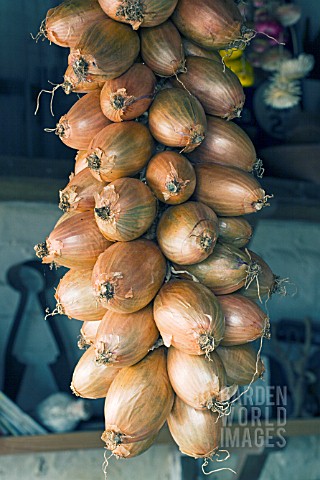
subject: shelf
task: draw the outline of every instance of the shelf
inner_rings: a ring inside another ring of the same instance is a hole
[[[52,434],[36,436],[6,437],[0,437],[0,455],[17,454],[26,454],[71,450],[86,449],[94,449],[103,448],[103,443],[100,438],[102,432],[94,431],[77,431],[77,432],[58,434]],[[320,435],[320,418],[309,418],[307,419],[296,419],[288,420],[285,426],[285,433],[282,435],[287,438],[297,436],[316,435]],[[269,422],[262,422],[254,426],[243,426],[233,425],[231,429],[239,428],[240,432],[248,428],[251,434],[259,427],[261,436],[261,428],[267,436],[268,428],[275,432],[278,428],[277,423]],[[158,444],[168,444],[173,442],[167,428],[161,430],[156,442]]]

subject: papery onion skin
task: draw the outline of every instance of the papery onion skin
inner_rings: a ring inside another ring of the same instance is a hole
[[[257,300],[261,301],[264,299],[269,299],[272,295],[272,294],[277,292],[280,286],[281,290],[281,279],[274,274],[268,264],[258,255],[250,250],[248,250],[250,256],[253,262],[254,262],[260,267],[259,272],[258,282],[254,281],[247,285],[241,288],[239,292],[244,296],[252,300],[257,301]]]
[[[263,336],[269,339],[270,335],[269,331],[270,329],[269,319],[263,310],[253,301],[239,294],[232,294],[230,295],[223,295],[219,296],[219,302],[223,311],[225,319],[225,330],[221,345],[226,346],[241,345],[255,340]]]
[[[76,155],[75,157],[74,174],[76,175],[83,170],[88,167],[86,159],[87,155],[87,151],[85,150],[79,150]]]
[[[185,70],[185,60],[181,37],[177,29],[172,22],[168,20],[160,25],[146,29],[142,29],[140,34],[141,44],[141,55],[144,61],[152,70],[156,74],[160,76],[169,77]]]
[[[132,443],[144,440],[157,432],[162,427],[172,408],[174,396],[167,373],[165,351],[162,347],[148,354],[145,358],[135,365],[130,367],[125,367],[120,371],[121,375],[116,377],[117,381],[113,382],[105,402],[105,431],[102,436],[102,440],[106,442],[106,447],[113,451],[119,444]]]
[[[101,322],[94,341],[96,353],[96,361],[99,363],[113,365],[121,367],[134,365],[147,355],[148,352],[155,343],[159,336],[159,332],[155,324],[153,317],[153,307],[151,304],[146,307],[136,312],[128,314],[121,314],[110,311],[106,312]]]
[[[155,93],[156,79],[151,69],[147,65],[135,63],[132,67],[119,77],[115,79],[106,81],[101,91],[100,100],[101,108],[105,116],[114,122],[118,122],[126,120],[132,120],[141,115],[147,110],[152,102]]]
[[[83,81],[87,79],[88,75],[100,75],[110,79],[115,78],[124,73],[134,62],[139,53],[140,41],[137,33],[132,30],[129,26],[122,24],[107,17],[103,20],[96,23],[90,28],[85,31],[81,37],[76,47],[71,49],[68,59],[68,64],[71,65],[79,80]]]
[[[74,71],[72,66],[68,65],[64,75],[64,81],[61,86],[65,94],[69,95],[71,93],[89,93],[93,91],[100,91],[104,84],[107,79],[105,76],[88,74],[86,76],[84,79],[80,80]]]
[[[218,242],[212,254],[205,260],[198,264],[183,266],[175,264],[174,267],[176,271],[185,271],[212,290],[217,295],[228,294],[240,289],[246,282],[250,270],[251,262],[249,255],[245,252],[231,245],[222,244]],[[182,274],[186,278],[190,278],[190,276]]]
[[[262,377],[265,370],[265,368],[261,358],[257,359],[257,351],[249,344],[245,344],[243,345],[225,347],[220,345],[219,346],[216,351],[221,359],[226,371],[227,381],[230,384],[237,382],[238,385],[248,385],[252,380],[255,381]]]
[[[130,24],[135,31],[140,27],[152,27],[161,24],[171,16],[177,3],[177,0],[99,0],[100,5],[107,15],[117,21]]]
[[[183,203],[190,198],[194,191],[196,183],[196,178],[194,170],[190,162],[184,156],[173,151],[163,151],[152,157],[147,166],[146,175],[147,183],[156,197],[163,202],[172,205]]]
[[[213,163],[227,166],[236,167],[248,172],[253,170],[257,161],[255,148],[252,142],[248,136],[237,124],[215,117],[207,115],[207,132],[205,140],[202,143],[195,151],[188,154],[188,158],[195,164]]]
[[[71,108],[66,115],[62,116],[56,126],[55,132],[59,137],[63,143],[69,147],[79,150],[86,150],[88,147],[92,139],[98,132],[111,123],[102,113],[100,105],[100,91],[94,91],[79,99]]]
[[[180,280],[172,280],[163,286],[154,301],[154,318],[164,342],[165,346],[169,347],[171,345],[180,350],[191,355],[197,355],[210,354],[220,342],[223,336],[224,330],[224,318],[219,303],[213,293],[203,285],[195,282]]]
[[[213,51],[209,51],[205,49],[194,43],[186,38],[182,38],[182,41],[186,57],[187,56],[194,56],[206,58],[217,61],[222,62],[222,59],[218,52]]]
[[[213,164],[194,165],[197,177],[197,183],[194,195],[195,199],[208,205],[220,216],[240,216],[245,214],[254,213],[262,209],[263,207],[268,205],[268,198],[258,181],[251,175],[241,170],[236,168]]]
[[[121,369],[117,367],[110,366],[98,365],[95,360],[95,351],[93,346],[90,346],[84,353],[75,367],[72,378],[71,389],[75,395],[85,398],[92,399],[102,398],[106,397],[110,386]]]
[[[119,458],[132,458],[140,455],[150,448],[155,441],[155,440],[158,435],[158,431],[150,436],[143,440],[139,442],[131,443],[120,444],[112,451],[113,455]]]
[[[181,33],[187,38],[205,48],[209,50],[217,50],[229,47],[232,42],[236,42],[241,39],[242,35],[241,36],[242,17],[238,9],[233,0],[179,0],[178,4],[172,17],[173,21]]]
[[[107,186],[103,188],[101,192],[96,194],[95,213],[95,218],[99,229],[106,238],[112,241],[130,241],[139,237],[145,233],[154,221],[156,215],[157,207],[156,200],[147,185],[137,179],[124,177],[116,180],[112,182]]]
[[[170,432],[182,453],[194,458],[210,458],[216,451],[219,447],[221,439],[221,421],[216,413],[204,410],[197,410],[184,403],[179,397],[176,397],[173,408],[167,420]]]
[[[186,202],[182,204],[170,207],[163,213],[158,225],[157,232],[157,237],[159,245],[162,251],[167,258],[172,261],[184,265],[188,265],[198,263],[206,259],[212,252],[215,246],[218,236],[218,220],[213,210],[205,205],[198,202]]]
[[[107,249],[112,243],[103,237],[97,226],[92,212],[72,213],[67,213],[64,221],[60,220],[47,239],[43,244],[38,244],[35,248],[37,256],[42,259],[42,263],[52,263],[69,268],[84,269],[93,267],[99,255]]]
[[[143,239],[140,239],[129,242],[118,242],[112,245],[112,249],[100,255],[94,267],[92,279],[97,300],[106,308],[112,311],[120,313],[129,313],[137,311],[141,309],[151,302],[160,288],[164,280],[166,272],[166,261],[160,250],[153,242]]]
[[[205,113],[202,106],[198,100],[187,92],[176,88],[167,88],[159,92],[156,96],[149,110],[149,126],[151,133],[157,141],[167,146],[176,147],[180,148],[185,152],[189,152],[195,149],[204,140],[206,129],[206,120]]]
[[[93,345],[96,334],[101,320],[98,320],[94,321],[84,321],[80,331],[80,337],[78,341],[78,346],[81,350],[87,346]]]
[[[219,241],[225,243],[230,244],[238,248],[241,248],[247,245],[251,238],[253,233],[252,228],[248,221],[243,217],[218,217],[219,227]]]
[[[93,176],[102,181],[110,182],[119,178],[135,175],[145,166],[152,155],[154,146],[153,140],[147,127],[138,122],[128,121],[129,122],[114,123],[100,131],[93,139],[88,150],[87,162]]]
[[[87,167],[75,175],[71,174],[69,178],[69,182],[65,188],[59,191],[60,202],[59,203],[59,208],[65,212],[75,210],[79,212],[93,211],[95,204],[94,194],[99,193],[103,188],[104,184],[93,177],[89,169]]]
[[[235,391],[231,388],[228,395],[226,372],[220,357],[214,351],[210,353],[210,360],[204,356],[189,355],[171,346],[168,351],[168,358],[167,363],[168,373],[171,385],[177,396],[191,407],[202,410],[209,409],[214,411],[215,406],[215,402],[223,402],[229,399]]]
[[[227,67],[223,67],[222,63],[202,57],[190,56],[186,58],[186,68],[185,72],[178,75],[178,79],[173,81],[174,86],[180,88],[185,88],[193,94],[201,103],[206,113],[220,117],[229,120],[240,116],[245,99],[243,88],[237,76]]]
[[[44,31],[45,35],[49,41],[63,47],[72,47],[76,46],[82,33],[96,22],[105,18],[105,14],[96,0],[69,0],[63,2],[59,5],[49,10],[46,15]]]
[[[57,300],[58,310],[61,309],[61,313],[75,319],[85,321],[90,321],[101,320],[106,311],[102,306],[97,303],[92,286],[92,270],[75,270],[71,269],[63,276],[58,285],[55,295],[55,299]]]

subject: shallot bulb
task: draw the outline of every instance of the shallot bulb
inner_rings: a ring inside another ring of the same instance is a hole
[[[216,243],[218,235],[218,220],[213,210],[205,205],[198,202],[187,202],[180,205],[173,206],[167,209],[163,214],[159,222],[157,230],[157,237],[159,245],[162,251],[167,258],[172,261],[184,265],[188,265],[198,263],[206,259],[212,252]]]
[[[101,75],[86,74],[86,77],[80,80],[71,65],[68,65],[64,75],[64,81],[61,86],[65,94],[69,95],[71,93],[89,93],[93,91],[100,91],[108,77]]]
[[[114,241],[130,241],[139,237],[145,233],[154,221],[156,214],[157,207],[155,198],[148,187],[144,183],[137,179],[129,178],[121,178],[112,182],[95,195],[96,202],[94,211],[97,224],[100,231],[107,239]]]
[[[133,365],[143,359],[159,337],[159,332],[155,324],[153,317],[153,307],[151,304],[141,310],[133,313],[121,314],[110,311],[106,312],[100,324],[94,340],[94,344],[96,352],[96,362],[100,364],[107,364],[121,367]]]
[[[155,440],[158,435],[158,431],[148,437],[144,440],[132,443],[121,443],[114,449],[112,453],[118,458],[132,458],[137,456],[143,453],[151,447]]]
[[[202,47],[201,47],[195,43],[194,43],[186,38],[182,38],[183,48],[184,46],[184,51],[186,56],[194,56],[206,58],[220,62],[222,62],[222,59],[219,53],[214,51],[209,51]]]
[[[121,444],[135,443],[146,439],[159,431],[167,418],[172,408],[174,396],[169,380],[166,367],[166,356],[163,348],[159,348],[150,353],[142,360],[134,366],[125,367],[121,370],[110,388],[105,401],[105,430],[101,438],[106,444],[106,448],[113,451]]]
[[[178,204],[183,203],[191,197],[195,188],[196,178],[194,170],[190,162],[184,156],[173,151],[163,151],[152,157],[147,166],[146,175],[147,184],[158,199],[163,202],[169,204]]]
[[[94,321],[84,321],[81,328],[79,337],[78,338],[78,346],[81,350],[87,346],[93,345],[98,328],[101,320],[98,320]]]
[[[159,248],[151,241],[143,239],[140,239],[129,242],[118,242],[112,245],[112,249],[100,255],[94,267],[92,279],[96,297],[103,307],[115,312],[122,313],[130,313],[138,311],[150,303],[157,293],[161,286],[164,280],[166,272],[166,261]]]
[[[205,113],[201,104],[197,99],[186,91],[175,88],[167,88],[159,92],[156,96],[149,110],[149,126],[151,133],[157,141],[167,146],[176,147],[180,148],[185,152],[189,152],[195,149],[203,141],[206,131],[206,120]]]
[[[71,174],[69,178],[69,182],[65,188],[59,191],[59,196],[60,200],[59,204],[59,208],[65,212],[75,210],[78,212],[93,211],[95,204],[95,200],[94,195],[99,193],[103,188],[104,184],[93,177],[89,169],[87,167],[75,175]]]
[[[85,150],[79,150],[76,155],[75,157],[74,174],[75,175],[80,172],[86,168],[87,168],[87,163],[86,159],[87,155],[87,151]]]
[[[223,363],[226,373],[227,383],[232,384],[236,382],[239,385],[246,385],[261,378],[265,370],[264,364],[253,347],[249,344],[245,344],[243,345],[232,346],[226,347],[219,345],[216,351]]]
[[[258,272],[259,270],[259,275],[257,281],[253,281],[241,288],[240,292],[242,295],[255,301],[259,300],[261,303],[263,299],[269,299],[273,294],[277,293],[286,295],[285,285],[286,279],[282,279],[278,276],[274,274],[268,264],[258,255],[250,250],[247,250],[252,260],[256,264]]]
[[[225,243],[230,244],[238,248],[244,247],[250,240],[252,236],[252,228],[248,221],[243,217],[218,217],[219,227],[219,241]]]
[[[224,317],[219,302],[213,293],[202,284],[189,281],[179,280],[172,280],[163,286],[154,301],[154,318],[164,342],[165,346],[169,347],[171,345],[180,350],[191,355],[209,355],[216,347],[220,342],[223,337],[224,331]]]
[[[270,326],[269,319],[263,310],[253,301],[239,294],[233,294],[229,295],[223,295],[218,297],[225,319],[225,330],[221,345],[226,346],[241,345],[255,340],[261,337],[270,338]]]

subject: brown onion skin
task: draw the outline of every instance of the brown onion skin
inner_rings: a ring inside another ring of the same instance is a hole
[[[159,92],[156,96],[149,110],[149,126],[151,133],[157,141],[167,146],[176,147],[180,148],[185,152],[189,152],[195,149],[204,140],[206,129],[206,117],[202,106],[198,100],[187,92],[176,88],[167,88]]]
[[[181,37],[177,29],[172,22],[169,20],[160,25],[146,29],[142,29],[140,34],[141,46],[141,55],[144,61],[152,70],[157,75],[165,77],[169,77],[185,70],[185,60]]]
[[[155,324],[153,317],[153,307],[151,304],[146,307],[136,312],[127,314],[121,314],[110,311],[106,312],[99,326],[94,342],[96,353],[96,358],[98,363],[113,365],[121,367],[133,365],[143,359],[159,337],[159,332]]]
[[[190,161],[195,164],[212,163],[239,168],[248,172],[252,172],[256,162],[256,152],[253,143],[245,132],[235,123],[226,121],[217,117],[207,116],[207,132],[205,140],[202,143],[195,151],[187,155]]]
[[[212,208],[219,216],[240,216],[245,214],[254,213],[260,210],[267,205],[267,198],[264,191],[258,181],[251,175],[239,169],[215,164],[201,164],[195,166],[197,181],[194,197],[196,200],[205,204]]]
[[[97,299],[104,307],[112,311],[120,313],[131,313],[140,310],[150,303],[157,293],[161,286],[164,280],[166,272],[166,261],[160,250],[153,242],[143,239],[140,239],[129,242],[118,242],[113,245],[111,250],[100,255],[94,267],[92,279]]]
[[[258,255],[250,250],[248,250],[250,256],[253,262],[257,264],[260,268],[260,271],[258,279],[259,287],[258,286],[257,281],[253,281],[248,285],[241,288],[240,293],[244,296],[252,300],[256,301],[270,298],[277,290],[277,285],[279,281],[278,277],[274,274],[268,264]]]
[[[224,332],[224,318],[219,303],[212,292],[203,285],[195,282],[180,280],[172,280],[163,286],[154,301],[154,318],[164,342],[165,346],[169,347],[171,345],[180,350],[191,355],[200,355],[207,354],[214,350],[221,340]],[[210,342],[211,349],[205,346]]]
[[[110,79],[115,78],[124,73],[134,62],[139,53],[140,43],[138,34],[132,30],[129,26],[122,24],[107,17],[103,20],[96,23],[85,31],[76,47],[71,49],[68,59],[68,64],[72,66],[80,81],[84,81],[90,74],[103,76]]]
[[[87,155],[87,151],[85,150],[79,150],[76,155],[75,157],[74,174],[76,175],[83,170],[88,167],[86,159]]]
[[[194,170],[190,162],[184,156],[173,151],[163,151],[152,157],[147,166],[146,175],[147,184],[158,199],[163,202],[172,205],[183,203],[190,198],[194,191],[196,183],[196,178]]]
[[[215,401],[223,401],[228,400],[224,395],[227,383],[226,376],[226,371],[220,358],[214,351],[210,353],[210,360],[204,356],[190,355],[179,350],[171,346],[168,351],[167,365],[169,378],[173,389],[178,397],[190,406],[196,409],[213,409]]]
[[[70,0],[62,2],[59,6],[50,9],[47,13],[45,23],[45,35],[49,41],[63,47],[75,47],[84,31],[98,21],[105,19],[105,14],[96,0]]]
[[[80,337],[78,341],[78,347],[81,349],[87,346],[93,345],[98,328],[100,324],[101,320],[95,320],[93,321],[84,321],[81,328],[80,333]]]
[[[207,410],[197,410],[183,402],[179,397],[176,397],[173,408],[167,420],[170,432],[182,453],[194,458],[211,458],[219,447],[221,436],[221,431],[222,425],[218,415]]]
[[[185,56],[194,56],[206,58],[217,61],[221,63],[222,59],[219,53],[214,51],[209,51],[205,49],[194,43],[186,38],[182,38],[183,47],[184,47]]]
[[[247,220],[243,217],[218,217],[219,229],[219,241],[225,243],[230,244],[238,248],[241,248],[247,245],[250,240],[252,236],[253,231],[251,226]]]
[[[128,121],[129,122],[114,123],[100,131],[93,139],[88,150],[87,162],[93,176],[101,181],[110,182],[122,177],[132,176],[136,174],[145,166],[152,155],[154,146],[153,140],[147,127],[138,122]]]
[[[106,442],[106,447],[112,451],[120,444],[133,443],[144,440],[159,431],[169,414],[172,408],[174,396],[167,373],[165,349],[158,348],[146,356],[143,360],[131,367],[125,367],[120,371],[121,375],[116,377],[117,381],[112,383],[105,402],[105,431],[101,438]]]
[[[260,357],[257,364],[257,353],[253,347],[249,344],[243,344],[245,345],[232,346],[226,347],[219,345],[216,352],[222,361],[226,371],[227,381],[230,384],[237,382],[238,385],[248,385],[252,380],[255,381],[262,377],[265,370],[265,367]]]
[[[139,237],[145,233],[152,224],[155,218],[157,210],[157,204],[155,198],[147,185],[137,179],[124,177],[113,181],[100,192],[96,194],[95,213],[95,218],[99,229],[106,238],[112,241],[130,241]]]
[[[75,270],[71,269],[63,276],[58,285],[55,295],[58,305],[62,309],[61,313],[66,315],[70,318],[85,321],[92,321],[101,320],[106,311],[102,306],[97,303],[92,286],[92,270]]]
[[[64,75],[64,81],[61,86],[65,94],[69,95],[71,93],[89,93],[93,91],[100,91],[106,81],[106,77],[99,75],[86,74],[86,79],[80,80],[74,71],[72,66],[68,65]]]
[[[154,96],[156,84],[156,78],[152,71],[147,65],[136,63],[122,75],[115,79],[106,81],[101,91],[100,100],[101,108],[105,116],[114,122],[118,122],[126,120],[132,120],[141,115],[147,110],[152,102]]]
[[[153,27],[162,23],[170,17],[176,6],[178,0],[145,0],[143,1],[139,0],[136,2],[121,0],[99,0],[100,5],[107,15],[117,21],[130,24],[135,31],[141,27]],[[132,3],[138,4],[142,11],[136,17],[126,13],[126,3],[128,3],[129,10]]]
[[[172,17],[173,21],[181,33],[187,38],[199,45],[209,50],[216,50],[228,48],[232,43],[241,38],[242,17],[238,9],[233,0],[179,0],[178,4]]]
[[[230,120],[235,117],[239,117],[245,100],[244,92],[241,84],[237,76],[228,67],[224,67],[220,62],[201,57],[190,56],[186,58],[186,71],[178,75],[178,80],[173,80],[174,86],[178,88],[185,88],[198,98],[202,105],[206,113]]]
[[[64,221],[60,221],[50,234],[44,245],[40,244],[35,247],[38,256],[42,259],[42,263],[52,263],[69,268],[84,269],[93,267],[99,255],[107,249],[112,243],[103,237],[97,227],[92,211],[79,213],[68,213]]]
[[[57,124],[55,132],[59,137],[63,143],[69,147],[79,150],[86,150],[88,147],[92,139],[98,132],[111,123],[102,113],[100,105],[100,91],[94,91],[79,99],[71,108],[66,115],[62,116]]]
[[[113,450],[113,454],[118,458],[132,458],[142,454],[151,447],[155,440],[158,435],[158,431],[145,439],[139,442],[131,443],[120,444]]]
[[[218,220],[213,210],[205,205],[198,202],[186,202],[182,204],[169,207],[163,214],[158,224],[157,233],[157,239],[160,247],[165,256],[172,261],[184,265],[188,265],[198,263],[206,259],[212,253],[218,237]]]
[[[197,278],[200,282],[208,287],[217,295],[228,294],[240,289],[245,283],[248,275],[248,271],[251,264],[250,258],[248,254],[231,245],[221,244],[218,241],[213,252],[207,259],[200,263],[186,266],[182,266],[175,264],[174,266],[177,271],[186,271]]]
[[[71,385],[71,389],[75,395],[85,398],[92,399],[102,398],[106,397],[110,386],[121,369],[117,367],[110,366],[98,365],[95,360],[95,351],[93,346],[90,346],[82,355],[74,370]]]
[[[223,311],[225,319],[225,329],[224,336],[221,342],[220,342],[222,346],[226,346],[241,345],[255,340],[263,336],[268,336],[269,324],[269,319],[263,310],[253,301],[239,294],[232,294],[230,295],[223,295],[219,296],[219,302]]]
[[[104,184],[93,177],[88,167],[82,170],[78,174],[70,176],[70,181],[64,189],[59,191],[60,201],[59,208],[65,212],[75,210],[79,212],[93,211],[95,204],[94,194],[100,192],[103,188]]]

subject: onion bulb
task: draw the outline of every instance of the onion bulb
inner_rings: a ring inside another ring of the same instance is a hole
[[[183,402],[179,397],[176,397],[173,408],[167,420],[170,432],[175,441],[178,445],[181,452],[186,455],[196,458],[211,458],[219,447],[221,436],[221,420],[218,415],[207,410],[197,410]]]
[[[137,179],[131,178],[121,178],[112,182],[95,195],[96,202],[94,211],[97,224],[100,231],[106,238],[112,241],[128,241],[136,239],[146,232],[153,222],[156,215],[156,200],[148,187],[144,183]]]
[[[161,24],[170,17],[176,6],[178,0],[99,0],[100,5],[107,15],[117,21],[130,24],[135,31],[141,27],[152,27]]]
[[[172,17],[175,24],[179,30],[185,37],[199,45],[209,50],[217,50],[245,43],[247,31],[242,25],[242,17],[238,8],[233,0],[179,0],[178,4]],[[253,36],[251,35],[248,40]]]
[[[129,26],[122,24],[107,17],[105,19],[96,23],[85,31],[81,37],[76,47],[71,49],[68,59],[68,64],[71,65],[80,82],[86,80],[89,75],[101,75],[110,79],[115,78],[124,73],[134,62],[139,52],[140,44],[138,34],[132,30]]]
[[[145,357],[158,338],[159,334],[153,318],[153,309],[151,304],[141,310],[133,313],[121,314],[110,311],[106,312],[101,322],[96,335],[94,343],[97,363],[113,365],[121,367],[133,365],[141,360]]]
[[[72,378],[71,389],[75,395],[90,399],[104,398],[107,394],[110,386],[121,369],[113,366],[97,365],[95,358],[95,351],[93,345],[83,353],[83,354],[76,366]]]
[[[92,212],[90,212],[64,214],[68,216],[62,221],[60,220],[48,237],[45,242],[39,244],[34,247],[37,256],[42,259],[42,263],[51,263],[69,268],[84,269],[93,267],[99,255],[107,249],[112,243],[103,237],[97,226]]]
[[[60,199],[59,208],[65,212],[75,210],[79,212],[92,211],[95,205],[95,200],[94,195],[102,190],[103,184],[92,176],[89,168],[85,168],[75,175],[71,174],[69,178],[69,182],[65,188],[59,191],[59,195]]]
[[[208,258],[200,263],[186,266],[174,265],[175,269],[179,272],[185,272],[187,278],[191,276],[195,277],[200,282],[210,288],[214,293],[218,295],[231,293],[241,288],[249,278],[253,278],[255,267],[252,263],[249,255],[245,252],[231,245],[217,243],[213,252]]]
[[[190,162],[184,156],[173,151],[164,151],[155,155],[149,162],[147,166],[146,175],[147,184],[158,199],[163,202],[169,204],[178,204],[183,203],[189,199],[195,189],[196,179],[194,170]]]
[[[71,65],[68,65],[66,70],[64,74],[64,81],[61,86],[65,94],[69,95],[71,93],[89,93],[93,91],[100,91],[104,84],[107,78],[105,76],[88,74],[86,76],[84,79],[80,80],[74,71]]]
[[[166,272],[166,262],[160,250],[153,242],[143,239],[140,239],[129,242],[118,242],[112,245],[111,251],[107,250],[100,255],[94,267],[92,279],[96,297],[103,307],[115,312],[122,313],[131,313],[141,309],[151,302],[160,288],[164,280]]]
[[[224,319],[220,305],[214,294],[202,284],[189,281],[179,280],[172,280],[163,286],[154,301],[154,318],[164,342],[165,346],[169,347],[171,345],[180,350],[191,355],[207,355],[215,349],[222,339],[224,332]]]
[[[119,178],[137,174],[146,164],[152,155],[154,143],[148,128],[140,123],[132,121],[128,122],[114,123],[100,131],[93,139],[88,150],[87,162],[93,176],[102,181],[110,182]]]
[[[202,105],[206,113],[220,117],[229,120],[240,116],[245,99],[243,88],[236,74],[231,71],[228,67],[223,67],[222,63],[209,59],[201,57],[189,56],[186,60],[186,67],[185,72],[178,75],[178,79],[173,81],[174,86],[186,89],[198,98]]]
[[[87,163],[86,159],[87,155],[87,151],[85,150],[79,150],[76,155],[75,158],[74,173],[75,175],[86,168],[87,168]]]
[[[194,165],[197,177],[197,183],[195,191],[195,199],[208,205],[220,216],[238,216],[259,211],[264,207],[268,205],[268,200],[270,196],[266,195],[261,186],[253,176],[237,168],[229,167],[213,164]]]
[[[162,347],[150,353],[142,360],[134,366],[124,367],[119,373],[109,390],[105,403],[105,430],[101,438],[106,444],[106,448],[114,451],[118,445],[142,441],[159,431],[171,411],[174,397],[167,373],[165,351]]]
[[[171,346],[168,351],[168,356],[167,365],[169,378],[173,389],[179,398],[192,407],[196,409],[208,409],[214,411],[220,411],[219,408],[223,407],[222,403],[226,401],[237,391],[237,386],[227,388],[226,372],[220,357],[214,352],[210,352],[210,360],[204,356],[190,355],[179,350]]]
[[[281,278],[274,274],[268,264],[258,255],[252,251],[248,250],[248,252],[252,260],[255,264],[259,274],[257,281],[253,281],[244,286],[239,292],[246,297],[252,300],[259,300],[261,303],[263,299],[268,299],[275,293],[279,293],[281,294],[284,287],[284,282]]]
[[[167,146],[176,147],[180,148],[185,152],[189,152],[195,149],[204,140],[206,129],[206,117],[202,106],[197,99],[186,91],[175,88],[167,88],[159,92],[156,96],[149,110],[149,126],[151,133],[157,141]]]
[[[146,29],[142,29],[140,34],[141,42],[141,55],[143,60],[152,70],[156,74],[160,76],[169,77],[185,71],[185,60],[181,37],[177,29],[172,22],[168,20],[160,25]]]
[[[206,138],[196,150],[187,156],[194,164],[212,163],[239,168],[248,172],[256,171],[261,177],[262,171],[261,161],[257,160],[254,145],[246,133],[235,123],[226,121],[217,117],[207,116],[207,131]]]
[[[225,243],[230,244],[238,248],[244,247],[248,243],[251,238],[252,234],[252,228],[248,221],[243,217],[218,217],[219,229],[219,241]]]
[[[96,0],[65,0],[62,3],[48,11],[44,23],[43,27],[41,26],[40,33],[43,33],[48,40],[60,46],[70,48],[76,46],[83,32],[88,28],[98,21],[105,19],[105,14]]]
[[[265,368],[260,356],[257,359],[257,353],[253,347],[249,344],[225,347],[220,345],[219,346],[216,351],[223,363],[226,373],[227,379],[227,383],[232,384],[236,382],[239,385],[248,385],[252,380],[255,381],[262,377],[265,370]]]
[[[102,113],[100,105],[100,91],[93,91],[79,99],[71,108],[66,115],[62,116],[55,128],[55,132],[66,146],[79,150],[83,150],[87,149],[93,137],[102,129],[111,123]]]
[[[211,254],[215,246],[218,234],[218,219],[214,212],[207,206],[198,202],[187,202],[180,205],[176,205],[169,208],[163,213],[158,225],[157,232],[157,237],[159,245],[162,251],[167,258],[172,261],[184,265],[194,264],[204,260]]]
[[[184,51],[186,56],[194,56],[206,58],[213,60],[215,60],[221,63],[222,59],[218,52],[213,51],[209,51],[187,39],[188,38],[182,38],[183,48],[184,46]]]
[[[152,71],[147,65],[136,63],[123,74],[115,79],[106,81],[101,91],[100,102],[102,111],[107,118],[114,122],[119,122],[125,120],[132,120],[141,115],[147,110],[152,102],[155,91],[156,83],[156,78]]]
[[[249,299],[239,294],[232,294],[219,296],[219,300],[225,319],[225,330],[221,345],[226,346],[241,345],[255,340],[261,337],[270,338],[270,325],[268,317],[256,303]]]
[[[101,320],[97,320],[95,321],[84,321],[81,328],[80,332],[80,336],[78,338],[78,346],[81,350],[87,346],[93,345],[98,328]]]

